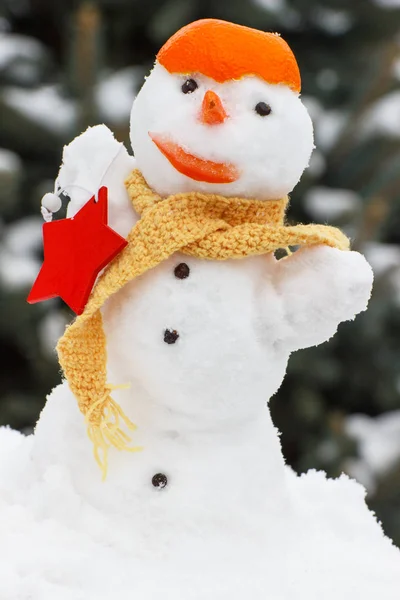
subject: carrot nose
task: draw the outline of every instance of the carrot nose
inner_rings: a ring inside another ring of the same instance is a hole
[[[214,91],[208,90],[205,94],[203,99],[200,118],[203,123],[210,125],[214,125],[223,123],[228,116],[225,110],[219,97]]]

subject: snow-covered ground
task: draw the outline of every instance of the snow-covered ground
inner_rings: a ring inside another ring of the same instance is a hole
[[[108,480],[103,484],[92,456],[83,420],[65,384],[53,392],[43,413],[35,434],[28,437],[4,428],[0,430],[0,555],[0,597],[4,600],[111,600],[133,596],[139,600],[153,600],[157,598],[195,600],[265,600],[266,596],[274,600],[351,600],[355,598],[397,600],[400,583],[400,554],[384,535],[364,505],[364,488],[344,477],[336,481],[327,481],[323,473],[311,472],[299,478],[287,467],[283,482],[289,494],[283,503],[273,480],[265,505],[270,507],[261,520],[259,509],[264,503],[261,495],[256,505],[238,504],[235,500],[246,478],[246,447],[239,435],[236,448],[230,448],[231,462],[224,467],[227,486],[222,496],[233,499],[222,508],[217,492],[201,473],[195,442],[182,439],[182,455],[171,470],[169,484],[164,490],[155,488],[140,475],[140,454],[112,455]],[[202,453],[206,465],[223,458],[202,444]],[[263,480],[262,467],[265,457],[260,457],[259,478]],[[178,482],[186,471],[187,481]],[[362,588],[364,578],[369,584]],[[257,490],[257,479],[252,482]]]

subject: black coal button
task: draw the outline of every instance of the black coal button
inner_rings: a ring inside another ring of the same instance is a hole
[[[167,476],[162,473],[158,473],[153,476],[152,480],[152,484],[155,488],[160,489],[161,489],[165,488],[168,482]]]
[[[173,344],[178,340],[179,336],[178,332],[175,330],[166,329],[164,333],[164,342],[168,344]]]
[[[179,279],[185,279],[189,276],[190,272],[190,270],[189,266],[185,263],[181,263],[176,266],[176,267],[174,271],[175,276]]]

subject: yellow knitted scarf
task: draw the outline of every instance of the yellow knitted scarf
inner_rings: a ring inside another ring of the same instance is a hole
[[[134,208],[141,218],[132,229],[127,237],[128,245],[110,264],[99,278],[93,290],[83,313],[68,327],[59,342],[57,348],[60,363],[70,387],[87,422],[88,434],[94,445],[95,457],[105,477],[107,470],[107,458],[109,446],[132,451],[139,449],[130,446],[131,440],[122,428],[124,423],[127,428],[133,430],[134,426],[111,396],[111,391],[117,387],[107,384],[107,364],[106,339],[102,324],[101,308],[108,299],[130,281],[159,264],[177,251],[200,258],[216,260],[239,259],[252,255],[269,253],[292,245],[312,245],[323,244],[345,250],[349,247],[348,239],[336,228],[319,225],[284,226],[284,220],[287,198],[274,201],[265,201],[237,198],[228,198],[218,195],[193,192],[172,195],[164,200],[150,189],[139,171],[135,169],[125,183]]]

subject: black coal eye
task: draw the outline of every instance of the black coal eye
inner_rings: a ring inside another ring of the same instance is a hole
[[[181,88],[183,93],[185,94],[192,93],[198,88],[198,86],[197,82],[193,79],[187,79],[183,84]]]
[[[271,107],[267,104],[264,102],[260,102],[255,106],[255,110],[257,114],[261,116],[265,116],[269,115],[272,111]]]

